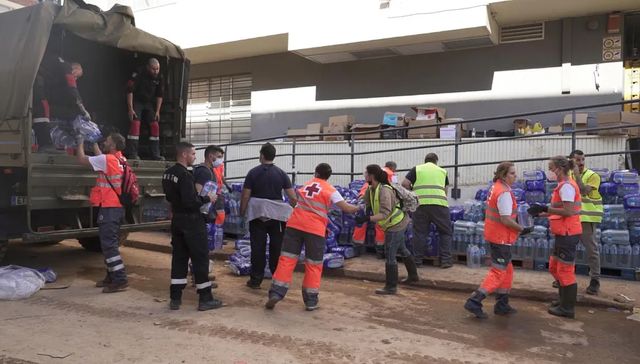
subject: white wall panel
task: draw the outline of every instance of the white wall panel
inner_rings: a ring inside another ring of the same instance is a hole
[[[391,159],[397,163],[399,169],[408,169],[423,162],[425,155],[430,152],[438,153],[440,165],[454,165],[454,146],[437,147],[450,141],[426,139],[424,140],[371,140],[355,141],[355,152],[381,151],[375,154],[357,155],[354,158],[355,173],[362,172],[367,164],[376,163],[382,165]],[[549,157],[562,154],[567,155],[571,150],[571,137],[561,136],[514,140],[504,140],[498,139],[490,143],[460,145],[458,164],[484,162],[498,162],[506,160]],[[296,153],[313,153],[313,156],[296,156],[297,183],[301,183],[310,177],[316,165],[323,162],[331,164],[334,172],[350,172],[351,164],[349,155],[341,156],[333,156],[326,153],[349,152],[351,148],[348,142],[296,142]],[[261,143],[228,147],[227,160],[256,156],[254,161],[227,163],[227,176],[232,177],[244,176],[248,170],[257,164]],[[624,150],[626,138],[620,137],[579,136],[575,145],[587,154]],[[459,167],[459,185],[464,186],[483,185],[492,178],[495,164],[485,166]],[[618,155],[586,158],[589,166],[613,169],[618,168]],[[541,168],[546,170],[547,166],[546,161],[520,163],[516,166],[520,175],[523,170]],[[276,164],[288,173],[293,172],[290,156],[276,157]],[[279,154],[290,154],[292,146],[291,142],[274,143]],[[351,179],[347,176],[335,176],[330,179],[333,184],[344,185]],[[419,147],[428,147],[424,149],[384,152],[389,149]],[[453,177],[453,169],[449,168],[449,174]],[[399,176],[405,176],[402,171]]]

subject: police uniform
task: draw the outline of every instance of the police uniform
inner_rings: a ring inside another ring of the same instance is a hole
[[[159,74],[155,77],[150,74],[148,70],[141,68],[138,71],[133,73],[127,84],[127,93],[133,93],[133,108],[136,115],[130,123],[130,130],[127,137],[129,144],[129,152],[130,157],[137,156],[141,122],[143,121],[149,124],[149,144],[153,160],[161,159],[159,148],[159,138],[160,134],[159,125],[159,121],[155,119],[156,103],[158,98],[162,98],[164,94],[164,83],[162,74]]]
[[[172,257],[170,299],[180,301],[182,296],[182,290],[187,286],[188,262],[191,258],[197,291],[200,297],[199,310],[219,307],[221,303],[209,308],[203,307],[212,302],[220,303],[212,297],[211,284],[208,277],[208,257],[207,234],[204,216],[200,212],[200,207],[204,204],[210,202],[210,198],[206,196],[199,196],[196,191],[193,175],[185,166],[178,163],[165,171],[162,183],[166,199],[170,202],[172,211],[171,233]]]

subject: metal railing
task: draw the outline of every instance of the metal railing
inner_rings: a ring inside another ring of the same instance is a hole
[[[278,154],[278,158],[291,157],[291,178],[295,185],[296,175],[313,175],[313,171],[296,171],[296,157],[318,156],[318,153],[296,153],[297,138],[304,137],[343,137],[350,147],[350,152],[338,152],[322,153],[323,156],[350,156],[349,172],[333,172],[334,175],[350,176],[351,181],[362,172],[355,172],[355,156],[381,153],[409,151],[413,150],[454,147],[454,164],[446,165],[441,165],[442,168],[454,168],[452,198],[456,199],[460,198],[460,191],[458,183],[460,168],[498,164],[504,160],[481,161],[472,163],[459,163],[459,146],[486,143],[493,143],[508,140],[528,139],[571,134],[571,150],[576,150],[576,135],[632,127],[640,128],[640,125],[621,125],[617,124],[612,126],[576,129],[576,111],[580,110],[619,106],[632,103],[638,103],[638,100],[613,102],[543,110],[478,118],[466,120],[440,123],[427,126],[418,126],[396,127],[387,130],[400,131],[441,127],[446,126],[471,125],[475,123],[505,119],[513,119],[536,115],[566,112],[572,112],[571,130],[559,132],[508,136],[504,137],[476,138],[472,140],[462,140],[460,133],[456,132],[456,139],[442,144],[382,149],[373,151],[356,151],[358,140],[353,136],[375,133],[381,133],[385,130],[323,134],[308,134],[301,136],[295,136],[281,135],[236,142],[220,145],[225,151],[225,164],[256,160],[257,156],[243,158],[227,159],[227,147],[241,145],[285,139],[291,139],[291,153]],[[625,150],[620,150],[598,153],[589,153],[589,156],[626,155],[633,153],[640,152],[640,150],[631,150],[627,142]],[[540,161],[548,159],[552,156],[539,158],[508,159],[514,163]],[[246,176],[224,176],[228,180],[235,180],[242,179]],[[400,172],[409,171],[412,166],[408,168],[398,168]],[[365,142],[370,142],[370,140],[359,140]],[[420,139],[409,139],[415,141]]]

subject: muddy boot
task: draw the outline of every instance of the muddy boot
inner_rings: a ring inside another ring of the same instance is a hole
[[[413,284],[418,282],[419,280],[419,276],[417,271],[417,267],[414,258],[411,256],[403,258],[403,261],[408,274],[407,278],[401,280],[400,283],[403,284]]]
[[[126,153],[126,157],[129,159],[134,160],[138,160],[140,159],[138,153],[138,151],[139,141],[135,139],[129,139],[127,140]]]
[[[575,318],[575,305],[577,297],[577,285],[575,282],[574,284],[561,288],[560,304],[549,308],[547,313],[557,316],[571,318]]]
[[[102,292],[105,293],[114,293],[118,292],[125,291],[128,287],[129,286],[127,281],[114,281],[104,286]]]
[[[222,307],[222,301],[218,300],[219,299],[214,298],[210,290],[208,290],[205,292],[199,293],[199,298],[198,311],[203,311],[215,309]]]
[[[550,306],[551,307],[556,307],[560,305],[560,298],[556,299],[558,300],[552,300]],[[558,296],[561,297],[562,295],[563,288],[562,287],[558,287]]]
[[[308,311],[314,311],[318,309],[319,307],[319,302],[318,293],[316,292],[311,291],[311,292],[303,288],[302,293],[303,299],[305,306],[305,310]]]
[[[486,314],[482,309],[483,305],[482,306],[482,301],[486,298],[485,294],[479,290],[476,290],[466,302],[464,306],[465,309],[475,315],[475,317],[481,319],[485,319],[489,317]]]
[[[556,280],[554,280],[552,284],[552,287],[555,288],[560,288],[560,285],[558,281]]]
[[[151,140],[150,142],[149,140],[149,145],[151,153],[151,159],[153,160],[160,161],[164,161],[165,159],[164,157],[160,155],[159,141],[157,140]]]
[[[169,303],[169,306],[170,310],[177,310],[180,308],[182,301],[181,299],[171,299]]]
[[[375,293],[382,295],[392,295],[397,293],[398,275],[398,264],[386,264],[385,267],[386,283],[383,289],[376,289]]]
[[[506,315],[518,313],[516,309],[509,305],[509,294],[496,294],[496,303],[494,307],[494,314],[499,315]]]
[[[590,295],[598,295],[599,291],[600,285],[599,279],[593,278],[591,278],[589,286],[586,289],[586,293]]]
[[[95,285],[98,288],[102,288],[112,283],[112,280],[107,270],[105,277],[101,280],[97,281]]]

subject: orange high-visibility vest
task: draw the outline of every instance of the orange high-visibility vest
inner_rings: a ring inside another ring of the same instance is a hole
[[[217,191],[217,195],[222,193],[223,181],[222,181],[224,174],[224,163],[219,166],[213,168],[213,172],[216,178],[218,187]]]
[[[389,183],[393,183],[393,180],[396,175],[395,174],[392,170],[387,167],[383,167],[382,170],[385,171],[388,177],[388,181]]]
[[[295,192],[298,198],[297,204],[291,216],[287,222],[287,226],[305,232],[323,237],[325,237],[327,225],[329,220],[328,216],[331,203],[331,196],[337,190],[325,180],[317,178],[313,178]]]
[[[114,154],[105,154],[106,159],[107,171],[99,173],[96,181],[96,185],[92,188],[90,196],[90,202],[92,206],[111,207],[122,207],[118,196],[121,192],[122,179],[123,175],[123,168],[119,159],[123,157],[121,151]]]
[[[559,182],[558,186],[554,189],[551,201],[551,207],[558,208],[562,208],[564,204],[560,196],[560,190],[564,184],[571,184],[575,190],[575,195],[572,207],[576,214],[572,216],[566,217],[551,214],[549,215],[550,229],[553,234],[563,236],[570,236],[582,234],[582,227],[580,219],[581,201],[581,197],[579,188],[574,180],[569,178],[566,180]]]
[[[515,197],[510,187],[501,181],[497,181],[492,186],[489,194],[486,211],[484,234],[484,239],[491,243],[512,245],[517,239],[519,233],[503,224],[500,220],[500,214],[498,208],[498,200],[499,196],[506,192],[510,194],[512,199],[512,212],[510,216],[511,218],[515,219],[517,215],[517,206]]]

